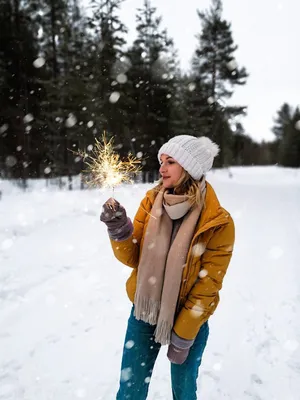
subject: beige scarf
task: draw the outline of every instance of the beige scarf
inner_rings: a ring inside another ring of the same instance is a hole
[[[136,318],[152,325],[156,325],[155,336],[155,341],[162,344],[169,344],[174,320],[179,292],[181,284],[182,270],[186,262],[188,252],[203,205],[190,208],[187,204],[187,197],[169,194],[163,188],[157,195],[151,211],[151,215],[149,221],[146,232],[141,256],[138,268],[137,285],[134,302],[135,307],[134,314]],[[173,223],[171,218],[175,219],[180,217],[183,212],[185,215],[173,242],[171,243]],[[205,179],[201,183],[201,189],[204,199],[205,191]],[[178,208],[172,213],[169,209],[173,207]]]

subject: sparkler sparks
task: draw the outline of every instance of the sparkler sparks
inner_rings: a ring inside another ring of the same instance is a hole
[[[77,154],[81,156],[88,167],[86,171],[88,175],[87,184],[94,186],[99,186],[109,188],[113,188],[122,183],[132,183],[133,176],[138,174],[141,170],[141,160],[129,155],[125,161],[121,161],[119,154],[114,152],[113,139],[107,140],[104,133],[102,137],[102,141],[95,140],[95,144],[90,154],[85,152],[79,151]]]

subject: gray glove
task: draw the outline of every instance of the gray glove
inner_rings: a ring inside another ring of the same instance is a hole
[[[168,348],[167,356],[170,361],[175,364],[183,364],[187,358],[189,353],[190,349],[194,342],[194,340],[190,340],[184,339],[180,337],[173,331],[172,332],[171,339],[171,343]]]
[[[114,199],[110,198],[104,203],[101,215],[100,216],[100,220],[106,224],[110,238],[117,241],[122,241],[128,239],[132,235],[133,231],[133,226],[131,220],[127,216],[125,208],[121,206],[119,202]]]
[[[190,348],[186,349],[181,349],[177,347],[171,343],[168,348],[167,356],[170,362],[176,364],[183,364],[187,358],[189,353]]]

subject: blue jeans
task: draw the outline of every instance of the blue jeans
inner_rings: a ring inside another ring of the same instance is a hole
[[[154,341],[153,335],[156,327],[142,321],[139,321],[134,317],[132,308],[128,323],[123,352],[121,370],[120,385],[116,400],[146,400],[150,381],[155,362],[159,352],[161,345]],[[201,328],[189,353],[187,360],[181,365],[171,363],[171,377],[173,400],[196,400],[198,370],[201,363],[202,357],[206,344],[209,333],[208,323],[206,322]]]

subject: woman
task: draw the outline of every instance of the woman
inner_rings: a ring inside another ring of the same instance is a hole
[[[133,305],[127,328],[123,353],[120,383],[117,399],[143,400],[147,398],[148,389],[153,368],[161,345],[168,345],[167,355],[171,363],[171,375],[173,400],[196,400],[198,370],[209,333],[208,320],[215,310],[219,301],[219,293],[232,253],[234,241],[234,223],[228,212],[221,207],[213,189],[205,179],[205,175],[212,167],[214,158],[218,153],[219,147],[208,138],[182,135],[171,139],[161,147],[158,154],[161,178],[158,185],[147,193],[138,210],[133,225],[125,210],[117,201],[110,199],[104,204],[100,219],[107,225],[113,251],[118,260],[134,269],[126,284],[127,293]]]

